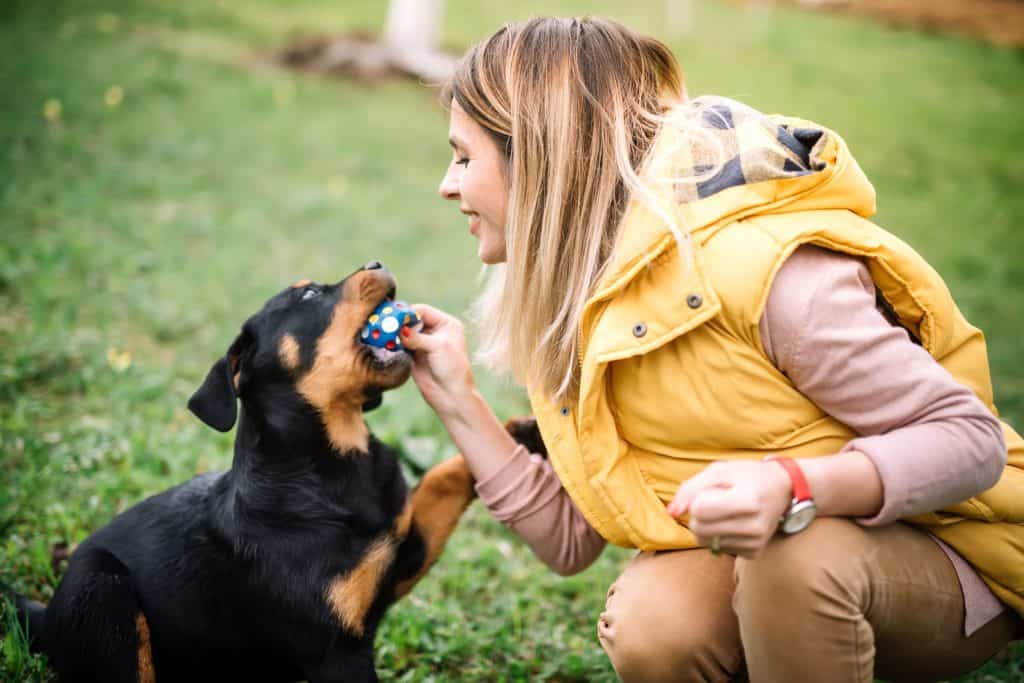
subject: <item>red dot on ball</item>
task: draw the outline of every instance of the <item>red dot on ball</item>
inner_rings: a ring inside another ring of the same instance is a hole
[[[394,340],[391,340],[386,343],[386,348],[389,350],[394,350],[396,346]]]
[[[373,339],[379,339],[380,335],[380,331],[378,330],[373,330],[372,335]]]

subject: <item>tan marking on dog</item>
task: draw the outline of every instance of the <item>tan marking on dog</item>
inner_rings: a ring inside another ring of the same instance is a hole
[[[138,679],[139,683],[155,683],[156,678],[153,666],[151,640],[148,624],[143,613],[140,611],[136,618],[137,644],[137,657]]]
[[[295,337],[290,334],[285,334],[280,341],[278,348],[278,355],[284,367],[292,372],[300,366],[300,350],[299,345]]]
[[[399,385],[407,379],[411,365],[402,372],[381,373],[373,370],[360,355],[362,346],[356,339],[372,309],[385,295],[392,282],[381,277],[378,271],[361,271],[347,279],[341,296],[335,306],[330,324],[317,341],[314,365],[297,383],[298,392],[320,413],[331,446],[342,452],[353,450],[368,451],[369,431],[362,417],[362,407],[369,387],[385,390]]]
[[[406,502],[405,506],[401,514],[395,520],[393,527],[393,533],[396,539],[403,540],[407,537],[412,521],[413,510],[411,496]]]
[[[422,536],[426,546],[426,554],[423,564],[415,575],[396,585],[395,598],[405,596],[426,573],[439,556],[464,511],[475,496],[473,476],[461,455],[457,455],[430,469],[410,497],[413,524]]]
[[[343,298],[335,307],[331,323],[317,342],[317,353],[313,366],[298,382],[297,389],[313,407],[319,411],[331,444],[340,451],[355,449],[366,452],[368,445],[368,430],[362,417],[363,391],[371,379],[364,365],[358,361],[355,337],[366,316],[359,307],[346,304]]]
[[[302,279],[293,284],[292,287],[294,289],[302,288],[312,283],[311,279]]]
[[[321,411],[329,441],[339,451],[344,452],[354,450],[364,453],[368,451],[369,430],[362,416],[361,404],[352,406],[339,401]]]
[[[394,540],[387,535],[372,543],[361,562],[353,569],[343,576],[332,581],[327,590],[327,599],[333,613],[347,630],[358,637],[363,635],[365,628],[365,617],[377,594],[381,579],[394,559],[396,548]]]
[[[236,394],[239,388],[240,378],[240,359],[238,354],[233,354],[228,357],[229,365],[229,369],[232,375],[232,379]]]

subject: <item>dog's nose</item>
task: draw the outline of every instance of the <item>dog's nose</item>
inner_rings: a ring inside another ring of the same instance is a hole
[[[372,260],[364,265],[363,270],[374,270],[381,269],[385,266],[379,261],[375,260]]]

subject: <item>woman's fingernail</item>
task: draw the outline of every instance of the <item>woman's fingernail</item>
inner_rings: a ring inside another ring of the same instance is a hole
[[[404,327],[401,331],[401,335],[404,337],[408,337],[411,333],[412,331],[409,327]]]

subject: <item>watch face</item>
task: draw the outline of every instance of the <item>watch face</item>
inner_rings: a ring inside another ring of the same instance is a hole
[[[812,500],[806,500],[795,503],[790,509],[782,523],[782,531],[787,534],[793,534],[803,530],[813,521],[816,515],[816,508]]]

